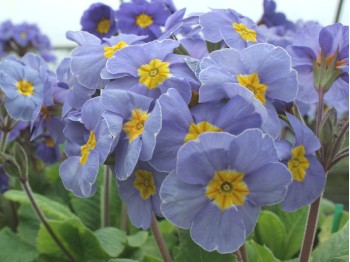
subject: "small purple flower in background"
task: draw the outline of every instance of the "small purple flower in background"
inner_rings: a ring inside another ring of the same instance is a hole
[[[153,2],[159,2],[165,5],[168,10],[169,10],[171,14],[175,13],[177,10],[172,0],[150,0]]]
[[[265,24],[267,27],[282,26],[283,28],[293,30],[295,26],[292,22],[288,21],[285,15],[286,14],[284,14],[280,12],[276,12],[276,5],[275,1],[271,0],[264,0],[263,4],[264,10],[264,12],[262,18],[261,17],[260,23]]]
[[[127,46],[135,44],[140,44],[145,37],[133,35],[120,35],[107,39],[101,40],[96,37],[85,32],[68,32],[67,35],[70,39],[85,39],[84,43],[72,51],[71,56],[71,63],[70,65],[72,73],[77,76],[79,83],[89,89],[100,89],[104,88],[108,81],[108,80],[101,78],[101,72],[105,70],[107,59],[111,58],[120,50]]]
[[[119,90],[106,89],[101,91],[102,102],[107,111],[103,115],[107,122],[113,136],[120,138],[115,151],[115,162],[114,171],[118,179],[125,180],[130,176],[139,160],[144,161],[151,160],[156,142],[156,137],[161,127],[161,115],[160,106],[158,100],[154,104],[152,99],[135,93]]]
[[[159,99],[162,113],[162,127],[160,132],[157,137],[157,141],[153,158],[148,162],[158,170],[165,172],[169,172],[176,168],[176,159],[178,151],[183,145],[189,141],[197,139],[200,134],[207,132],[227,132],[236,135],[249,128],[260,128],[263,122],[266,118],[265,111],[255,100],[252,96],[246,99],[240,96],[236,96],[226,102],[221,102],[200,104],[189,109],[186,103],[175,89],[169,89],[167,93],[162,95]]]
[[[24,65],[17,61],[9,60],[0,61],[0,86],[6,96],[5,107],[9,114],[16,120],[28,120],[26,121],[34,120],[38,115],[44,96],[44,84],[39,72],[38,72],[29,66]]]
[[[65,187],[79,197],[88,197],[94,194],[96,190],[96,178],[98,173],[99,165],[104,163],[112,148],[113,137],[110,132],[106,122],[103,118],[102,115],[104,108],[101,103],[101,97],[96,97],[86,102],[81,110],[81,114],[80,121],[67,120],[68,122],[64,130],[64,133],[67,139],[67,144],[65,150],[68,157],[60,166],[60,176]]]
[[[221,253],[231,253],[237,250],[244,242],[246,238],[252,231],[257,221],[262,206],[275,204],[282,201],[291,180],[290,172],[283,164],[279,163],[276,150],[272,138],[265,135],[258,129],[248,129],[236,137],[227,133],[208,133],[200,135],[197,140],[188,142],[180,149],[177,159],[177,169],[167,176],[161,188],[160,195],[162,201],[161,208],[162,214],[170,221],[181,228],[190,229],[191,238],[203,248],[208,251],[216,250]]]
[[[292,146],[288,141],[284,140],[278,141],[276,144],[278,154],[280,159],[289,169],[293,176],[293,182],[289,185],[287,193],[283,202],[282,203],[282,208],[287,211],[294,211],[315,201],[322,193],[326,183],[326,174],[321,164],[316,157],[315,153],[321,146],[319,141],[315,134],[306,126],[293,116],[287,113],[288,119],[295,135],[295,141]]]
[[[240,51],[233,49],[225,49],[212,52],[207,58],[204,58],[200,64],[201,71],[199,77],[202,85],[199,91],[199,102],[218,101],[224,98],[231,98],[238,94],[242,94],[248,92],[254,94],[257,101],[264,105],[267,111],[268,115],[267,121],[262,128],[271,134],[275,138],[279,136],[280,132],[280,121],[272,102],[276,100],[287,102],[293,102],[297,94],[297,75],[295,70],[291,68],[291,59],[287,52],[282,48],[263,43],[254,45]]]
[[[287,51],[291,54],[294,68],[298,71],[299,89],[297,100],[304,103],[311,104],[318,102],[318,94],[315,85],[313,67],[319,71],[323,59],[327,70],[335,58],[335,72],[329,72],[332,74],[339,74],[339,76],[330,87],[326,93],[324,98],[326,103],[336,108],[338,112],[344,112],[348,111],[349,85],[349,76],[348,72],[349,62],[349,27],[338,23],[333,25],[322,27],[318,25],[311,25],[304,28],[297,33],[294,38],[293,44],[287,47]]]
[[[154,1],[150,3],[145,1],[138,1],[140,2],[126,3],[122,3],[118,11],[116,11],[116,16],[118,20],[120,31],[125,34],[146,35],[149,37],[146,39],[150,41],[158,38],[162,33],[160,27],[164,25],[166,20],[171,14],[167,9],[163,3],[159,1]]]
[[[158,216],[162,217],[160,209],[160,202],[159,192],[161,185],[167,174],[159,172],[154,169],[146,162],[139,161],[131,175],[126,181],[118,181],[119,192],[122,199],[128,206],[128,214],[132,224],[137,227],[145,230],[150,227],[152,217],[152,213],[154,213]]]
[[[1,164],[0,167],[0,194],[2,194],[9,189],[9,179],[2,166]]]
[[[118,34],[118,29],[115,16],[115,13],[113,9],[107,5],[100,3],[94,3],[85,11],[81,19],[82,30],[90,33],[100,38],[112,36]]]
[[[229,47],[234,48],[240,50],[254,44],[258,43],[265,42],[263,35],[259,31],[258,26],[250,18],[242,16],[242,15],[231,9],[223,10],[225,9],[214,9],[214,10],[205,14],[199,16],[199,23],[202,28],[202,30],[205,40],[210,42],[215,43],[219,42],[223,40]]]
[[[35,156],[43,160],[45,163],[50,164],[55,163],[60,160],[61,157],[58,146],[52,138],[48,136],[43,136],[38,139],[39,140],[37,146]]]
[[[159,97],[162,93],[166,93],[169,88],[176,88],[186,102],[189,103],[191,98],[191,88],[190,84],[197,85],[198,81],[192,72],[186,64],[184,60],[184,56],[173,54],[173,50],[179,46],[178,42],[171,40],[164,40],[162,41],[155,41],[142,45],[126,47],[118,52],[111,58],[107,62],[107,69],[111,74],[115,74],[117,78],[108,84],[106,88],[114,88],[134,92],[155,99]]]

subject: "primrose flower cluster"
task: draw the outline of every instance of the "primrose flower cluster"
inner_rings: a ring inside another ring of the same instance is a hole
[[[315,118],[311,108],[320,102],[318,94],[323,93],[327,105],[338,107],[339,118],[347,111],[348,91],[348,27],[338,24],[322,27],[314,23],[294,24],[278,13],[273,1],[264,1],[265,12],[259,24],[232,9],[214,9],[208,12],[185,17],[185,9],[177,10],[171,1],[156,0],[152,1],[136,0],[129,3],[122,3],[117,11],[97,2],[84,12],[81,21],[83,31],[67,31],[67,38],[77,45],[69,57],[64,59],[57,68],[56,75],[48,70],[39,58],[29,55],[21,59],[9,58],[0,63],[0,85],[6,97],[5,106],[10,116],[31,122],[34,137],[40,137],[48,131],[57,145],[62,142],[57,130],[62,130],[66,141],[65,150],[66,158],[60,166],[60,176],[65,187],[80,198],[95,195],[99,170],[102,165],[110,166],[115,176],[121,199],[127,204],[129,218],[134,226],[145,229],[150,227],[153,214],[166,219],[180,228],[188,229],[193,240],[205,250],[231,253],[239,249],[256,226],[261,207],[280,203],[284,211],[293,211],[312,203],[322,194],[326,181],[326,168],[315,155],[320,148],[319,131],[313,132],[302,120],[303,114]],[[55,101],[62,103],[62,122],[53,116],[47,122],[48,108],[55,108]],[[289,136],[282,135],[287,131]]]
[[[0,57],[5,57],[9,54],[14,53],[21,57],[30,52],[37,52],[46,62],[50,62],[55,61],[56,57],[52,53],[52,48],[51,43],[48,37],[41,32],[37,25],[28,23],[14,24],[9,20],[0,24]]]

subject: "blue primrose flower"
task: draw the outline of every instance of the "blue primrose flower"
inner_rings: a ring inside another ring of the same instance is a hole
[[[153,166],[160,171],[169,172],[176,168],[176,159],[178,151],[183,145],[189,141],[197,139],[202,133],[209,132],[227,132],[236,135],[249,128],[260,128],[266,119],[266,113],[262,106],[256,102],[253,96],[246,99],[240,96],[236,96],[226,102],[216,102],[200,104],[189,109],[186,103],[175,89],[169,89],[167,93],[162,95],[159,100],[162,113],[162,127],[158,135],[153,157],[149,162]]]
[[[106,89],[101,91],[102,102],[107,111],[102,113],[114,137],[121,136],[115,150],[115,164],[114,169],[116,176],[119,180],[125,180],[131,175],[138,161],[147,161],[152,158],[157,136],[161,127],[161,112],[159,102],[144,96],[135,93],[119,90]]]
[[[207,58],[204,58],[200,64],[201,71],[199,75],[202,85],[199,91],[199,102],[217,101],[225,98],[229,98],[239,94],[251,92],[254,96],[266,109],[268,117],[263,129],[276,138],[279,136],[281,127],[277,113],[272,103],[275,99],[285,102],[293,102],[296,98],[298,89],[297,74],[295,70],[291,68],[291,59],[287,52],[282,48],[273,46],[269,44],[262,43],[254,45],[240,51],[233,49],[225,49],[212,52]]]
[[[81,19],[82,30],[90,33],[100,38],[113,36],[118,33],[118,29],[115,16],[115,13],[113,9],[107,5],[100,3],[94,3],[85,11]]]
[[[173,54],[173,50],[179,46],[178,41],[168,40],[155,41],[141,45],[127,47],[117,52],[113,58],[108,59],[107,64],[107,70],[112,74],[118,75],[117,78],[108,84],[106,88],[112,88],[130,91],[155,99],[159,97],[162,93],[166,93],[168,89],[172,87],[177,89],[186,102],[189,103],[191,98],[191,85],[197,85],[198,81],[191,70],[186,64],[183,56]]]
[[[163,182],[160,192],[162,213],[168,220],[181,228],[190,230],[191,238],[204,249],[208,251],[216,250],[221,253],[231,253],[237,250],[244,242],[246,238],[252,231],[257,221],[262,206],[275,204],[282,201],[291,180],[291,175],[287,168],[279,162],[273,139],[269,136],[264,134],[258,129],[249,129],[236,136],[225,133],[207,133],[200,135],[198,139],[188,142],[179,150],[176,169],[169,174]]]
[[[26,121],[34,120],[38,115],[44,96],[44,82],[39,72],[27,65],[22,64],[21,62],[8,59],[0,62],[0,86],[6,96],[5,107],[10,116],[17,120],[28,120]]]
[[[127,180],[121,181],[117,181],[121,199],[128,205],[128,215],[132,224],[137,227],[145,230],[149,228],[151,223],[153,213],[162,218],[162,214],[160,210],[160,202],[159,192],[161,185],[167,174],[159,172],[152,168],[147,162],[139,161],[131,175]]]
[[[97,97],[87,101],[81,109],[81,114],[80,121],[69,121],[64,129],[64,133],[67,139],[67,144],[65,150],[68,157],[60,166],[60,176],[65,187],[79,197],[88,197],[94,194],[96,190],[96,179],[99,169],[99,165],[104,163],[112,148],[113,138],[106,122],[101,115],[104,109],[101,103],[101,97]]]
[[[295,141],[293,145],[286,140],[281,140],[276,143],[277,151],[281,162],[285,164],[293,175],[293,181],[289,186],[286,196],[282,204],[282,208],[287,211],[294,211],[306,205],[313,203],[323,192],[326,182],[326,175],[323,167],[314,154],[321,146],[317,137],[308,127],[303,124],[295,117],[287,113],[286,114],[295,136]]]

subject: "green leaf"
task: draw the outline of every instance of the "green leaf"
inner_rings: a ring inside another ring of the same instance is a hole
[[[140,231],[133,235],[127,236],[127,245],[131,247],[141,247],[147,241],[148,237],[148,232],[146,231]]]
[[[111,259],[107,261],[109,262],[139,262],[139,260],[136,260],[124,258],[117,258],[115,259]]]
[[[13,262],[28,262],[37,261],[39,254],[35,248],[24,242],[20,240],[19,236],[14,233],[8,228],[4,228],[0,233],[0,261]]]
[[[212,252],[208,252],[203,249],[195,243],[192,240],[189,233],[188,232],[181,234],[181,240],[178,254],[175,257],[174,261],[177,262],[184,262],[182,261],[191,262],[219,262],[236,261],[236,257],[232,254],[220,254],[216,251]]]
[[[308,207],[305,207],[293,212],[286,212],[281,209],[280,205],[276,205],[268,209],[273,212],[278,216],[282,222],[286,230],[286,236],[284,240],[284,246],[282,250],[280,259],[286,259],[293,258],[297,254],[300,249],[301,245],[304,235],[305,226],[308,213]]]
[[[96,236],[77,219],[69,219],[62,221],[49,221],[50,226],[57,236],[58,238],[65,247],[78,262],[82,261],[103,261],[108,258],[108,254],[104,251],[99,242]],[[57,245],[53,240],[43,225],[41,225],[37,239],[37,248],[40,253],[50,255],[59,255],[63,256],[62,252]]]
[[[286,230],[281,220],[277,215],[270,211],[262,211],[258,220],[255,230],[255,240],[261,245],[266,245],[273,253],[276,257],[282,259],[284,256],[283,251],[285,240],[287,236]]]
[[[125,232],[118,229],[117,228],[107,227],[108,228],[103,228],[98,230],[94,233],[97,238],[99,241],[103,249],[107,252],[110,257],[118,257],[123,251],[126,245],[126,234]]]
[[[346,262],[349,261],[349,224],[347,223],[341,230],[334,234],[330,236],[328,240],[319,245],[312,253],[312,262],[329,262],[342,261]]]
[[[55,201],[49,199],[44,196],[37,194],[34,193],[34,197],[38,204],[40,208],[47,217],[48,218],[62,220],[68,218],[75,218],[76,216],[65,206]],[[31,203],[30,202],[27,196],[23,191],[15,190],[8,190],[10,191],[6,191],[4,195],[6,199],[11,200],[11,201],[29,205]]]
[[[173,233],[176,229],[175,225],[174,225],[168,221],[164,219],[165,220],[160,221],[159,224],[159,228],[161,233],[164,234],[168,234]]]
[[[35,242],[33,241],[37,236],[39,229],[39,224],[40,224],[39,220],[37,216],[34,212],[31,206],[25,205],[20,206],[20,207],[17,212],[19,219],[20,222],[18,226],[18,234],[21,239],[27,243],[35,247]]]
[[[320,233],[318,235],[318,239],[320,243],[322,243],[328,239],[332,234],[331,232],[334,219],[334,215],[328,215],[330,216],[326,216],[323,220],[323,222],[320,227],[321,229]],[[349,219],[349,213],[344,211],[342,214],[340,222],[340,228],[341,228],[346,224]]]
[[[246,242],[246,248],[249,260],[251,261],[258,262],[279,262],[280,260],[274,257],[272,251],[265,246],[262,246],[256,243],[255,241],[251,240]]]

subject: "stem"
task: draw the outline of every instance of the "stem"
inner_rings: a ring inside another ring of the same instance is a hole
[[[3,132],[0,140],[0,152],[4,153],[3,152],[5,151],[8,138],[9,133],[7,132]]]
[[[249,261],[248,258],[245,245],[244,243],[240,248],[239,250],[241,254],[243,262],[247,262]]]
[[[120,223],[120,229],[126,232],[127,230],[127,206],[123,201],[122,206],[121,218]]]
[[[238,262],[243,262],[243,261],[240,250],[236,250],[238,251],[234,252],[234,254],[236,257]]]
[[[311,204],[309,211],[308,218],[305,231],[303,243],[300,254],[299,258],[299,262],[308,262],[313,246],[316,231],[318,216],[320,204],[320,201],[322,197],[322,193],[321,196]]]
[[[322,88],[319,88],[318,92],[319,98],[319,100],[317,108],[316,128],[315,131],[316,136],[320,137],[319,136],[319,130],[322,119],[323,114],[324,102],[324,92]]]
[[[330,165],[329,170],[341,160],[346,157],[349,156],[349,148],[346,148],[346,151],[343,151],[336,155],[332,161]]]
[[[18,217],[16,204],[13,201],[9,201],[9,203],[11,210],[14,226],[15,231],[17,232],[17,228],[19,223],[19,219]]]
[[[102,228],[107,227],[110,225],[110,197],[111,177],[110,170],[109,166],[106,165],[104,171],[104,179],[102,192],[102,196],[101,215],[101,226]]]
[[[157,220],[154,214],[152,214],[152,217],[151,228],[157,244],[163,258],[163,261],[166,262],[171,262],[172,260],[169,252],[165,244],[165,242],[161,234],[159,229]]]
[[[337,151],[341,148],[343,140],[344,134],[345,136],[349,128],[349,121],[346,121],[340,130],[335,142],[334,147],[334,149],[333,156],[339,152]]]
[[[342,8],[343,4],[343,0],[339,0],[337,11],[335,19],[335,23],[339,22],[340,15]]]
[[[45,216],[39,207],[35,199],[32,191],[30,186],[28,182],[28,180],[22,181],[21,179],[21,184],[28,197],[30,201],[32,206],[40,220],[43,224],[50,235],[51,237],[64,254],[67,256],[70,261],[75,261],[74,257],[70,254],[70,253],[61,242],[47,221],[47,220]]]

